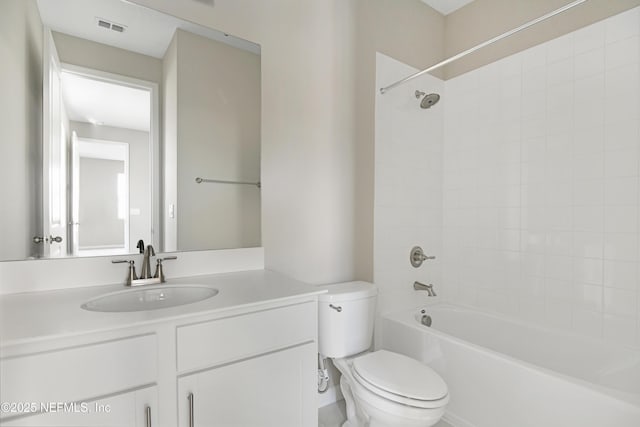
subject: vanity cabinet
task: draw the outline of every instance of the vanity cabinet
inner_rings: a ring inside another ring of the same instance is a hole
[[[309,343],[185,376],[178,379],[178,397],[179,427],[237,426],[242,427],[289,427],[312,426],[317,423],[316,380],[315,376],[316,348],[314,343]]]
[[[247,314],[177,327],[178,403],[179,425],[187,427],[230,426],[256,427],[285,426],[297,427],[314,425],[317,421],[316,405],[316,334],[317,304],[311,301]]]
[[[54,339],[2,348],[0,354],[0,394],[3,402],[36,402],[69,405],[53,412],[28,415],[0,414],[0,426],[92,427],[97,426],[140,427],[228,427],[315,426],[317,422],[317,360],[317,304],[314,296],[302,299],[282,301],[176,318],[154,323],[123,328],[94,335],[71,337],[59,342]]]
[[[153,386],[133,391],[125,392],[97,400],[83,402],[83,404],[77,403],[74,407],[60,408],[48,413],[41,413],[0,422],[0,425],[8,427],[32,427],[36,426],[59,427],[115,426],[122,427],[156,427],[158,418],[157,387]]]
[[[116,426],[147,427],[147,418],[157,419],[157,388],[155,384],[157,376],[157,340],[154,334],[137,336],[80,345],[47,351],[40,351],[0,359],[1,380],[0,385],[1,400],[15,406],[3,409],[0,426]]]

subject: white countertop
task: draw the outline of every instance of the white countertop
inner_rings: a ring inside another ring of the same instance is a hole
[[[219,290],[217,296],[198,302],[169,308],[136,312],[93,312],[82,309],[80,305],[88,300],[110,292],[128,289],[122,284],[50,291],[15,294],[0,296],[0,348],[29,343],[39,340],[66,337],[83,334],[120,329],[184,318],[196,315],[209,314],[244,308],[248,309],[269,303],[283,303],[324,293],[326,290],[294,280],[280,274],[266,270],[251,271],[189,277],[167,280],[166,285],[194,284],[210,286]]]

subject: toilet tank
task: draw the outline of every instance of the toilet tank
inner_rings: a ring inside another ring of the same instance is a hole
[[[373,335],[377,289],[372,283],[357,281],[323,286],[329,293],[318,295],[318,335],[319,353],[325,357],[338,358],[349,356],[365,351],[371,346]]]

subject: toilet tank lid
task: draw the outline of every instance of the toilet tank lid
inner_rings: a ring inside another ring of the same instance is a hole
[[[329,292],[318,296],[318,300],[324,302],[335,302],[355,300],[373,297],[377,295],[377,288],[374,284],[362,281],[353,281],[351,282],[337,283],[335,284],[320,286],[320,289],[325,289]]]

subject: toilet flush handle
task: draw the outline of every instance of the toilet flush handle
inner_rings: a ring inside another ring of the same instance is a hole
[[[337,311],[337,312],[341,312],[342,311],[342,307],[340,306],[334,306],[333,304],[329,304],[329,307]]]

